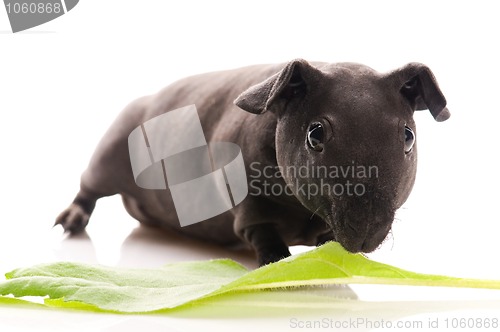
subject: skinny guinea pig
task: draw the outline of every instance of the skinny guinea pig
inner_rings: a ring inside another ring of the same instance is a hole
[[[396,210],[406,201],[414,185],[417,163],[416,129],[413,117],[414,111],[428,109],[436,121],[444,121],[450,116],[445,99],[430,69],[423,64],[412,63],[388,73],[381,74],[366,66],[352,63],[312,63],[299,59],[285,64],[252,66],[239,69],[198,75],[177,81],[156,94],[138,99],[125,108],[102,139],[81,179],[80,190],[71,205],[57,217],[56,223],[72,234],[83,231],[99,197],[121,194],[127,212],[143,224],[174,230],[192,237],[222,244],[247,243],[255,250],[260,266],[290,255],[288,245],[318,245],[330,240],[338,241],[349,252],[372,252],[383,242],[391,228]],[[207,141],[223,141],[235,143],[241,148],[250,189],[246,198],[233,209],[210,219],[184,227],[180,227],[169,190],[144,190],[134,183],[127,139],[132,130],[153,117],[192,104],[196,105]],[[301,166],[313,171],[307,176],[293,170]],[[286,190],[268,192],[277,186]]]

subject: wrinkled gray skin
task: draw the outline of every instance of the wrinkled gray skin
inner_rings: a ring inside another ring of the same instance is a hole
[[[407,199],[414,185],[417,163],[416,143],[410,152],[405,153],[405,125],[416,132],[413,114],[415,110],[428,109],[438,122],[449,118],[445,100],[430,70],[422,64],[412,63],[387,74],[381,74],[363,65],[350,63],[328,64],[295,60],[283,65],[262,65],[190,77],[174,83],[158,93],[134,101],[122,112],[102,139],[81,179],[81,188],[72,204],[58,216],[56,223],[72,234],[84,231],[98,198],[121,193],[126,210],[141,223],[175,230],[193,237],[223,244],[246,242],[254,249],[260,265],[276,261],[289,255],[288,245],[318,245],[329,240],[336,240],[351,252],[371,252],[383,242],[391,228],[395,212]],[[133,129],[155,116],[191,104],[196,104],[207,141],[225,141],[240,145],[245,161],[250,193],[237,207],[211,219],[185,227],[180,228],[169,190],[144,190],[135,184],[129,159],[128,136]],[[290,172],[269,178],[257,177],[266,166],[274,168],[278,166],[377,166],[377,176],[328,178],[295,176]],[[311,196],[297,189],[302,185],[321,185],[321,180],[331,185],[347,185],[348,181],[361,184],[365,190],[363,195],[339,195],[328,190],[321,195]],[[324,147],[322,151],[311,150],[306,138],[313,123],[322,123],[324,130]],[[294,188],[295,195],[264,195],[264,180],[268,185]]]

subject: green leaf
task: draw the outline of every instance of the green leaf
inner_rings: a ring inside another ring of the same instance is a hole
[[[345,284],[381,284],[419,286],[433,286],[479,288],[500,289],[500,280],[485,280],[467,279],[411,272],[385,264],[373,261],[360,254],[352,254],[348,252],[339,244],[335,242],[330,242],[312,251],[284,259],[279,262],[252,271],[219,290],[217,293],[228,291],[287,287],[296,287],[310,285]]]
[[[12,294],[16,297],[31,296],[48,296],[52,299],[63,299],[67,301],[79,301],[103,310],[121,312],[145,312],[176,307],[211,293],[248,272],[244,267],[230,260],[213,260],[215,261],[181,263],[168,265],[158,269],[127,269],[71,263],[60,263],[39,265],[31,268],[18,269],[6,274],[8,280],[0,285],[0,295]],[[49,301],[51,305],[61,306],[61,301]]]
[[[28,296],[50,297],[44,302],[50,306],[132,313],[137,312],[148,312],[179,307],[185,305],[204,304],[207,299],[243,291],[257,291],[266,289],[312,285],[339,284],[379,284],[493,288],[500,289],[500,281],[465,279],[415,273],[372,261],[360,254],[349,254],[337,243],[331,242],[309,252],[287,258],[279,262],[251,271],[230,260],[218,260],[171,264],[158,269],[128,269],[70,263],[59,263],[39,265],[31,268],[18,269],[6,274],[8,280],[0,284],[0,295],[12,295],[17,298]]]

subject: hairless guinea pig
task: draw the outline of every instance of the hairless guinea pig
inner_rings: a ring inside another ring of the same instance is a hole
[[[445,100],[430,69],[423,64],[412,63],[388,73],[381,74],[363,65],[351,63],[312,63],[298,59],[282,65],[261,65],[191,77],[176,82],[154,95],[143,97],[131,103],[119,116],[100,142],[81,180],[81,188],[72,204],[55,221],[71,234],[83,231],[99,198],[121,193],[126,210],[143,224],[176,230],[190,236],[222,244],[246,242],[255,250],[260,266],[290,255],[288,245],[318,245],[329,240],[337,241],[350,252],[371,252],[383,242],[391,228],[395,212],[408,198],[415,180],[417,161],[416,132],[413,114],[415,110],[429,109],[436,121],[445,121],[449,116]],[[185,227],[180,227],[169,190],[149,190],[140,188],[134,181],[128,147],[128,135],[146,121],[166,112],[195,103],[207,141],[230,141],[240,147],[247,174],[249,193],[236,207],[217,216]]]

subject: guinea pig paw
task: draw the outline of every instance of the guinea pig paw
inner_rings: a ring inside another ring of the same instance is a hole
[[[288,248],[271,248],[264,250],[260,250],[258,254],[258,260],[259,266],[263,266],[272,263],[276,262],[280,260],[289,256],[290,256],[290,252],[289,252]]]
[[[84,211],[84,209],[79,205],[73,203],[57,217],[54,226],[58,225],[62,226],[65,232],[72,234],[76,234],[80,233],[84,230],[88,223],[90,216],[90,214]]]
[[[328,233],[318,236],[316,240],[316,245],[317,247],[321,246],[326,243],[331,241],[335,241],[335,237],[333,233],[334,232],[328,232]]]

